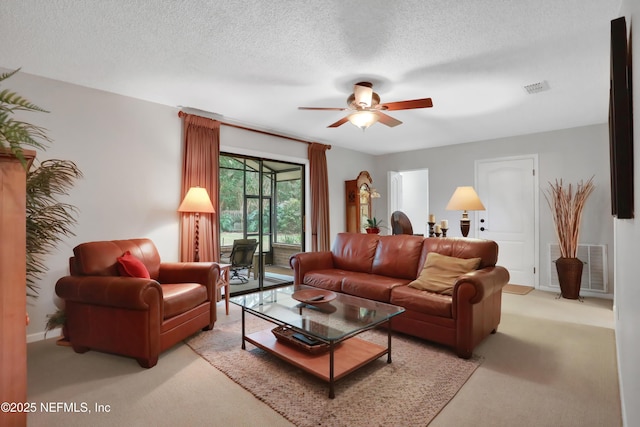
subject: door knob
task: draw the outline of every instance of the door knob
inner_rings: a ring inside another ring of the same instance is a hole
[[[484,227],[480,227],[480,231],[485,231],[485,228]]]

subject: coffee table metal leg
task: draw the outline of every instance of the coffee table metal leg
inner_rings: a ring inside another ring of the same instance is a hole
[[[332,399],[335,397],[334,388],[334,341],[330,341],[330,361],[329,390],[329,398]]]
[[[242,307],[242,316],[241,314],[242,322],[242,342],[241,347],[243,350],[246,349],[245,344],[245,307]]]
[[[392,363],[391,350],[391,343],[392,339],[391,334],[391,321],[390,319],[387,323],[388,335],[387,359],[387,363]]]

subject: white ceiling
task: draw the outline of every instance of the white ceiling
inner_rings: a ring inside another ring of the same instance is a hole
[[[56,79],[176,107],[190,107],[223,116],[223,120],[374,154],[383,154],[606,122],[608,109],[610,20],[619,16],[621,0],[303,0],[242,1],[238,0],[1,0],[0,5],[0,67]],[[378,123],[364,132],[349,124],[331,130],[326,127],[346,114],[339,111],[301,111],[297,106],[344,107],[355,82],[371,81],[383,102],[432,97],[434,108],[387,113],[405,123],[392,129]],[[522,86],[546,80],[549,91],[528,95]]]

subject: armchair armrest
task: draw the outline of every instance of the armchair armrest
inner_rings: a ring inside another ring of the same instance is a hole
[[[158,281],[163,284],[167,283],[171,284],[176,283],[198,283],[204,285],[207,289],[208,300],[214,299],[215,291],[215,285],[218,281],[220,276],[220,271],[218,263],[212,262],[176,262],[174,263],[161,263],[159,270]]]
[[[334,268],[332,251],[322,251],[320,252],[303,252],[295,254],[290,257],[289,263],[294,272],[294,284],[299,284],[303,283],[304,276],[309,271]]]
[[[157,281],[148,279],[117,276],[65,276],[58,280],[55,287],[56,294],[62,299],[85,304],[140,310],[148,310],[150,301],[162,301],[162,290]],[[155,292],[157,297],[153,298]]]

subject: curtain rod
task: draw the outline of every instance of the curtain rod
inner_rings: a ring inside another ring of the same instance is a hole
[[[251,128],[244,126],[231,123],[225,122],[219,119],[211,119],[219,121],[223,125],[224,125],[240,129],[258,133],[282,138],[294,141],[308,144],[312,144],[313,142],[308,141],[301,139],[279,134],[261,130]],[[181,118],[189,114],[182,111],[178,111],[178,117]],[[331,149],[331,145],[323,144],[329,147],[326,149]]]

